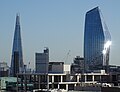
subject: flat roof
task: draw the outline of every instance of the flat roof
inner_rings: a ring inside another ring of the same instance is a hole
[[[49,62],[49,64],[62,64],[60,63],[64,64],[64,62]]]

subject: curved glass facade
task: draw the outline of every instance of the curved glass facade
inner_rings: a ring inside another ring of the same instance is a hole
[[[103,51],[105,46],[104,46],[107,41],[111,41],[111,39],[110,34],[106,25],[104,21],[103,17],[99,8],[97,7],[91,10],[86,13],[85,22],[84,38],[84,50],[85,66],[85,70],[89,71],[90,70],[97,70],[102,69],[104,65],[108,65],[109,63],[109,50],[111,49],[107,48],[106,52],[107,51],[104,55]]]

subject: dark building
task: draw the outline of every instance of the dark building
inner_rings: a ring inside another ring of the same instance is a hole
[[[16,76],[17,73],[19,73],[19,52],[14,52],[14,61],[13,72],[13,76]]]
[[[83,73],[84,71],[84,58],[80,57],[81,56],[76,56],[74,59],[74,63],[72,63],[71,68],[71,72],[72,74],[79,73]]]
[[[36,69],[36,73],[48,73],[49,57],[49,49],[47,48],[45,48],[43,53],[35,53],[35,61]]]
[[[49,71],[48,69],[49,73],[64,73],[64,62],[49,62]]]
[[[22,51],[22,45],[21,38],[21,34],[20,29],[21,31],[20,26],[20,17],[17,13],[16,20],[15,31],[14,35],[13,46],[12,52],[11,63],[11,68],[10,72],[11,76],[15,76],[13,75],[17,72],[23,72],[24,70],[23,56]]]
[[[111,37],[109,32],[102,15],[100,10],[99,7],[97,7],[87,12],[85,18],[85,22],[84,39],[84,52],[85,66],[85,70],[87,71],[91,71],[96,70],[103,69],[103,66],[108,66],[109,64],[109,56],[111,41]]]

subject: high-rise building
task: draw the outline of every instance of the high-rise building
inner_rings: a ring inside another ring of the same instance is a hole
[[[35,63],[36,67],[36,73],[48,73],[49,59],[49,49],[47,48],[45,48],[43,53],[35,53],[35,61],[36,65]]]
[[[110,50],[111,38],[110,34],[104,20],[101,12],[99,8],[100,7],[97,7],[91,10],[86,13],[85,22],[84,39],[84,52],[85,66],[85,70],[89,71],[90,70],[96,70],[103,69],[104,66],[108,66],[109,64],[109,54]]]
[[[22,47],[21,36],[20,21],[20,17],[18,13],[16,16],[16,22],[14,35],[13,46],[12,52],[11,63],[11,71],[10,72],[11,76],[15,76],[17,72],[18,73],[25,71],[24,70],[23,56],[22,51]]]

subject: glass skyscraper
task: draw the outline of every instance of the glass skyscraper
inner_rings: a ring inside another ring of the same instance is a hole
[[[101,12],[99,8],[100,7],[95,7],[95,8],[87,12],[85,18],[85,22],[84,39],[84,50],[85,68],[86,71],[96,70],[103,69],[104,66],[108,66],[109,64],[109,53],[110,51],[111,37],[107,27],[105,23]]]
[[[23,72],[24,68],[23,59],[22,49],[21,34],[20,29],[21,31],[20,26],[20,17],[18,13],[16,16],[16,22],[14,35],[13,46],[12,52],[11,63],[11,71],[10,72],[11,76],[14,76],[16,72],[17,73]]]

